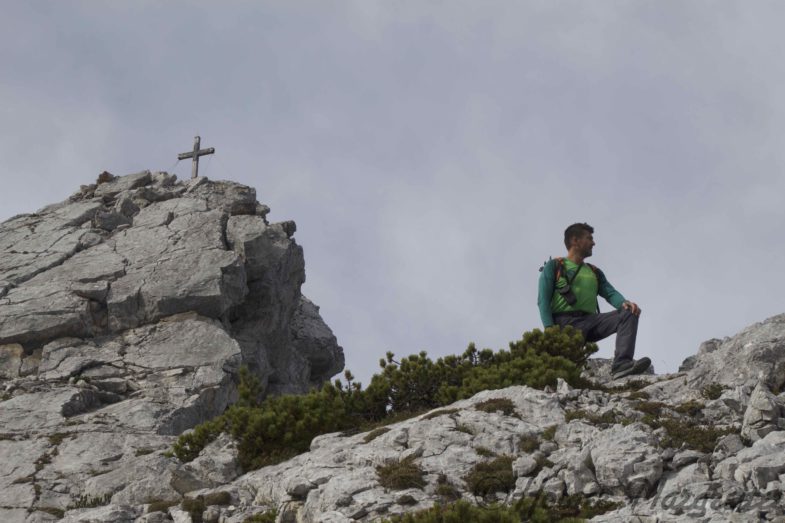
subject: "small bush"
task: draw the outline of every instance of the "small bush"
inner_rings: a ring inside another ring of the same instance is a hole
[[[196,498],[186,498],[182,500],[181,509],[189,514],[193,523],[203,523],[203,514],[206,508],[203,496],[199,496]]]
[[[452,408],[447,409],[439,409],[431,412],[422,417],[423,420],[429,420],[439,416],[447,415],[459,412],[460,409]]]
[[[417,488],[422,489],[426,483],[423,477],[425,472],[415,463],[413,456],[403,460],[385,465],[378,466],[376,470],[379,482],[383,487],[394,490],[401,490],[409,488]]]
[[[647,400],[651,397],[650,396],[647,392],[638,390],[629,393],[626,397],[631,400]]]
[[[59,519],[64,518],[66,512],[62,509],[54,507],[39,507],[34,510],[42,511],[49,514],[54,516]]]
[[[514,404],[509,398],[493,398],[476,404],[474,408],[477,410],[489,413],[500,412],[507,416],[517,416]]]
[[[440,474],[437,479],[436,494],[446,501],[455,501],[461,498],[461,493],[454,485],[449,482],[445,474]]]
[[[622,422],[621,418],[613,409],[600,414],[586,411],[582,409],[577,409],[575,410],[569,410],[565,412],[565,421],[568,422],[578,419],[582,419],[591,424],[596,425],[610,425]]]
[[[493,505],[486,507],[478,507],[464,500],[460,500],[452,504],[444,505],[437,505],[431,508],[416,512],[392,517],[382,523],[521,523],[520,516],[510,507]]]
[[[431,508],[413,513],[393,517],[384,523],[519,523],[524,521],[534,523],[574,523],[592,518],[618,508],[620,504],[602,500],[593,500],[579,495],[563,497],[558,502],[552,503],[548,502],[543,495],[533,497],[523,497],[512,506],[493,504],[486,506],[476,506],[464,500],[446,505],[437,505]]]
[[[483,462],[476,464],[464,479],[469,490],[475,495],[484,497],[495,492],[508,492],[514,488],[515,484],[515,478],[512,469],[512,458],[508,456],[500,456],[489,462]]]
[[[189,462],[196,458],[206,445],[216,439],[224,429],[226,425],[226,421],[224,417],[219,417],[196,426],[190,433],[181,435],[175,443],[173,447],[173,452],[178,459],[183,462]]]
[[[396,499],[396,503],[403,506],[412,505],[417,504],[418,501],[412,496],[408,494],[404,494]]]
[[[225,506],[230,505],[232,500],[230,492],[222,491],[210,493],[204,496],[204,502],[205,506]]]
[[[112,495],[108,493],[101,496],[88,496],[82,495],[74,502],[67,507],[67,510],[86,508],[93,508],[109,504]]]
[[[541,436],[544,441],[551,441],[554,439],[556,431],[558,427],[557,425],[553,425],[553,426],[548,427],[543,431]]]
[[[666,432],[660,443],[664,447],[678,449],[684,447],[707,453],[712,453],[719,438],[726,435],[735,432],[731,429],[720,429],[713,427],[698,425],[691,420],[685,421],[670,417],[661,420],[649,422],[650,426],[655,428],[663,427]]]
[[[154,500],[148,504],[147,513],[160,512],[168,512],[168,509],[173,506],[179,503],[176,501]]]
[[[599,385],[594,385],[591,387],[586,387],[598,390],[608,393],[634,393],[639,392],[649,395],[645,392],[640,390],[652,384],[644,380],[631,380],[623,384],[611,386]]]
[[[681,404],[672,409],[681,414],[694,418],[698,416],[701,412],[705,406],[704,404],[694,400],[690,400]]]
[[[378,437],[390,431],[390,429],[386,427],[380,427],[369,432],[364,436],[363,441],[366,444],[372,441]]]
[[[475,436],[475,431],[469,426],[464,424],[458,423],[457,423],[454,429],[456,431],[465,433],[471,436]]]
[[[633,404],[633,408],[641,412],[645,415],[651,416],[655,418],[659,418],[663,413],[664,408],[665,410],[669,406],[661,402],[645,401],[638,401]]]
[[[497,453],[485,447],[480,446],[475,448],[475,452],[480,456],[485,457],[496,457]]]
[[[137,448],[135,452],[135,456],[138,457],[146,455],[148,455],[154,452],[154,449],[150,448]]]
[[[537,450],[540,446],[540,442],[539,438],[535,435],[528,435],[528,434],[520,437],[518,445],[521,452],[531,453]]]
[[[48,439],[52,445],[56,446],[62,443],[67,437],[72,436],[72,433],[56,433],[54,434],[48,435]]]
[[[275,523],[277,516],[277,510],[272,510],[262,513],[253,515],[245,519],[242,523]]]
[[[705,399],[710,400],[714,400],[719,399],[723,392],[725,388],[724,386],[718,383],[712,383],[705,386],[701,389],[701,394]]]

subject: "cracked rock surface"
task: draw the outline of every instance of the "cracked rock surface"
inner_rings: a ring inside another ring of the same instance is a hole
[[[254,189],[239,184],[200,178],[183,183],[170,174],[145,172],[119,177],[103,174],[96,185],[84,186],[68,200],[0,223],[0,521],[118,521],[151,520],[140,507],[147,502],[179,502],[187,491],[211,487],[237,474],[233,461],[214,457],[183,466],[167,454],[177,434],[217,415],[237,398],[237,372],[242,364],[257,374],[269,393],[304,392],[343,369],[343,352],[313,303],[299,292],[305,276],[302,248],[293,240],[294,222],[268,223],[269,208],[257,202]]]

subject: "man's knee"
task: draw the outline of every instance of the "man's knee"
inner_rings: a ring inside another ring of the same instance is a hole
[[[619,310],[619,312],[621,317],[621,321],[625,321],[630,322],[630,321],[637,322],[638,320],[638,316],[634,314],[630,311],[627,309],[623,308]]]

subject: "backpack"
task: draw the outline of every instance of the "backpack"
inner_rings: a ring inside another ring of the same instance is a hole
[[[556,267],[554,277],[554,283],[558,282],[558,281],[562,274],[566,274],[566,270],[563,257],[558,257],[553,260],[556,262]],[[597,267],[589,263],[585,263],[592,271],[597,279],[599,284],[600,276],[599,278],[600,271]],[[546,261],[540,269],[540,271],[543,271]],[[571,283],[568,278],[568,284]]]
[[[568,276],[563,257],[558,257],[553,260],[556,262],[554,272],[554,290],[558,290],[571,306],[574,303],[575,298],[570,289],[572,282],[577,275],[577,270],[573,277],[572,281]],[[601,272],[599,268],[589,263],[585,263],[593,272],[599,285]],[[555,286],[562,274],[564,274],[568,284],[562,289],[556,289]],[[543,271],[547,262],[547,260],[539,270],[541,272]],[[599,314],[599,302],[597,305],[597,311]]]

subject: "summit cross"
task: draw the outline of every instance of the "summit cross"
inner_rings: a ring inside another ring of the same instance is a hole
[[[200,149],[200,136],[196,136],[194,139],[194,146],[193,151],[178,154],[178,160],[181,160],[189,158],[193,158],[191,177],[192,179],[198,177],[198,167],[199,157],[201,156],[213,154],[215,150],[212,147],[204,149]]]

